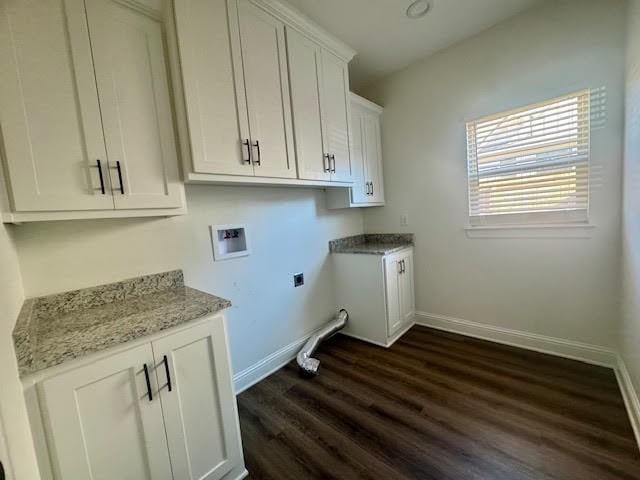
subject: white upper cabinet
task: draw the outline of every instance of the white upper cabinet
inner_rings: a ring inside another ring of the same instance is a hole
[[[380,120],[379,115],[374,113],[370,113],[362,116],[362,126],[364,149],[364,163],[365,169],[364,173],[365,183],[369,183],[367,202],[377,204],[384,202],[384,190],[382,178],[382,164],[381,143]]]
[[[162,26],[158,21],[141,14],[112,0],[85,0],[106,144],[109,170],[116,209],[157,208],[179,207],[182,202],[175,141],[172,119],[167,72],[163,49]]]
[[[365,135],[363,130],[364,124],[363,112],[359,108],[355,108],[352,104],[351,113],[350,129],[351,141],[351,157],[354,174],[353,175],[353,185],[351,188],[351,197],[349,200],[347,192],[342,192],[345,199],[355,204],[366,204],[370,199],[369,194],[370,190],[368,180],[366,175],[365,140]]]
[[[351,182],[348,121],[348,62],[356,53],[281,1],[274,0],[175,0],[174,11],[180,65],[173,65],[181,84],[184,109],[178,113],[188,137],[191,158],[184,158],[186,180],[194,182],[311,185],[330,185],[334,182]]]
[[[54,0],[48,1],[16,0],[0,3],[0,122],[5,148],[4,173],[7,195],[2,197],[5,221],[21,221],[128,216],[167,215],[184,213],[184,192],[178,175],[176,148],[159,13],[125,7],[111,0]]]
[[[245,82],[251,144],[251,155],[255,176],[295,178],[296,172],[293,157],[293,135],[290,110],[284,23],[247,0],[239,0],[239,21],[240,41]]]
[[[383,109],[377,105],[352,93],[350,93],[350,129],[351,151],[351,163],[353,170],[353,185],[349,190],[343,189],[334,189],[328,192],[328,208],[336,208],[379,206],[384,205],[385,199],[384,195],[381,132],[381,120]]]
[[[300,179],[331,181],[330,154],[324,151],[321,106],[320,100],[321,62],[321,47],[317,44],[292,28],[287,28],[287,42],[291,87],[291,99],[293,114],[298,171]]]
[[[25,211],[114,209],[112,196],[102,194],[98,165],[99,160],[105,176],[107,161],[83,1],[79,0],[21,0],[0,2],[0,115],[0,125],[4,141],[6,174],[9,178],[14,210]],[[107,181],[104,189],[111,189]]]
[[[287,41],[291,87],[291,92],[299,179],[320,180],[336,182],[352,182],[352,161],[349,142],[348,102],[347,98],[348,86],[348,67],[345,61],[326,51],[317,44],[292,28],[287,28]]]
[[[186,171],[198,174],[218,174],[252,176],[254,171],[250,155],[250,140],[242,61],[239,42],[234,42],[233,47],[237,50],[233,56],[229,38],[238,36],[238,17],[236,0],[174,0],[174,10],[186,111],[186,115],[191,153],[191,164],[186,164]]]
[[[330,155],[331,165],[331,177],[333,181],[348,182],[352,180],[352,171],[350,158],[349,137],[349,104],[348,95],[349,91],[348,74],[348,66],[346,62],[326,50],[322,50],[322,64],[321,97],[324,150]]]

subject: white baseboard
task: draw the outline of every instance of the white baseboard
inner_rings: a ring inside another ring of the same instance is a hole
[[[508,345],[576,360],[588,363],[615,369],[618,365],[618,357],[616,352],[607,348],[589,344],[499,327],[447,316],[422,312],[416,312],[415,319],[416,324],[428,327]]]
[[[625,363],[621,356],[618,356],[618,362],[616,370],[616,374],[627,410],[635,435],[637,442],[640,448],[640,399],[634,386]]]
[[[297,354],[304,344],[317,330],[315,330],[305,336],[285,346],[244,370],[234,375],[234,384],[236,396],[281,368],[297,356]]]

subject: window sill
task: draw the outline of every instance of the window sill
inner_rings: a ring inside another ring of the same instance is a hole
[[[466,226],[464,229],[468,238],[525,238],[548,238],[571,239],[590,239],[596,226],[589,223],[570,223],[568,224],[553,224],[499,225],[482,225]]]

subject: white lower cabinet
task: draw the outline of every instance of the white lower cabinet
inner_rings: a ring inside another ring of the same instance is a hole
[[[385,272],[387,303],[387,330],[390,337],[394,335],[413,320],[413,316],[415,312],[413,270],[413,254],[412,250],[408,250],[385,256]]]
[[[148,373],[151,392],[158,392],[158,384],[153,369],[154,360],[151,344],[146,344],[114,355],[106,359],[70,371],[43,381],[41,385],[41,399],[46,412],[51,442],[50,446],[56,478],[65,479],[168,479],[172,478],[161,405],[157,398],[149,401],[143,365],[152,370]]]
[[[413,248],[407,248],[400,251],[385,255],[351,254],[332,254],[333,261],[335,290],[339,306],[349,311],[349,321],[342,333],[379,345],[388,347],[414,324],[415,304],[413,256]]]
[[[38,401],[54,478],[61,480],[223,480],[241,479],[246,476],[223,317],[218,315],[194,325],[131,347],[123,347],[111,355],[46,377],[37,383]]]
[[[222,478],[243,462],[232,377],[229,365],[225,337],[221,321],[212,329],[207,323],[162,338],[152,343],[160,385],[160,398],[162,405],[170,455],[175,479],[202,480],[214,480]]]

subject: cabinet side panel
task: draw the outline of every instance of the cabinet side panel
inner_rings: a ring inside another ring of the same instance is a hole
[[[345,308],[349,314],[349,320],[344,332],[380,344],[387,344],[386,296],[384,286],[384,280],[383,257],[375,255],[341,254],[332,254],[332,260],[334,272],[334,285],[338,308]]]

